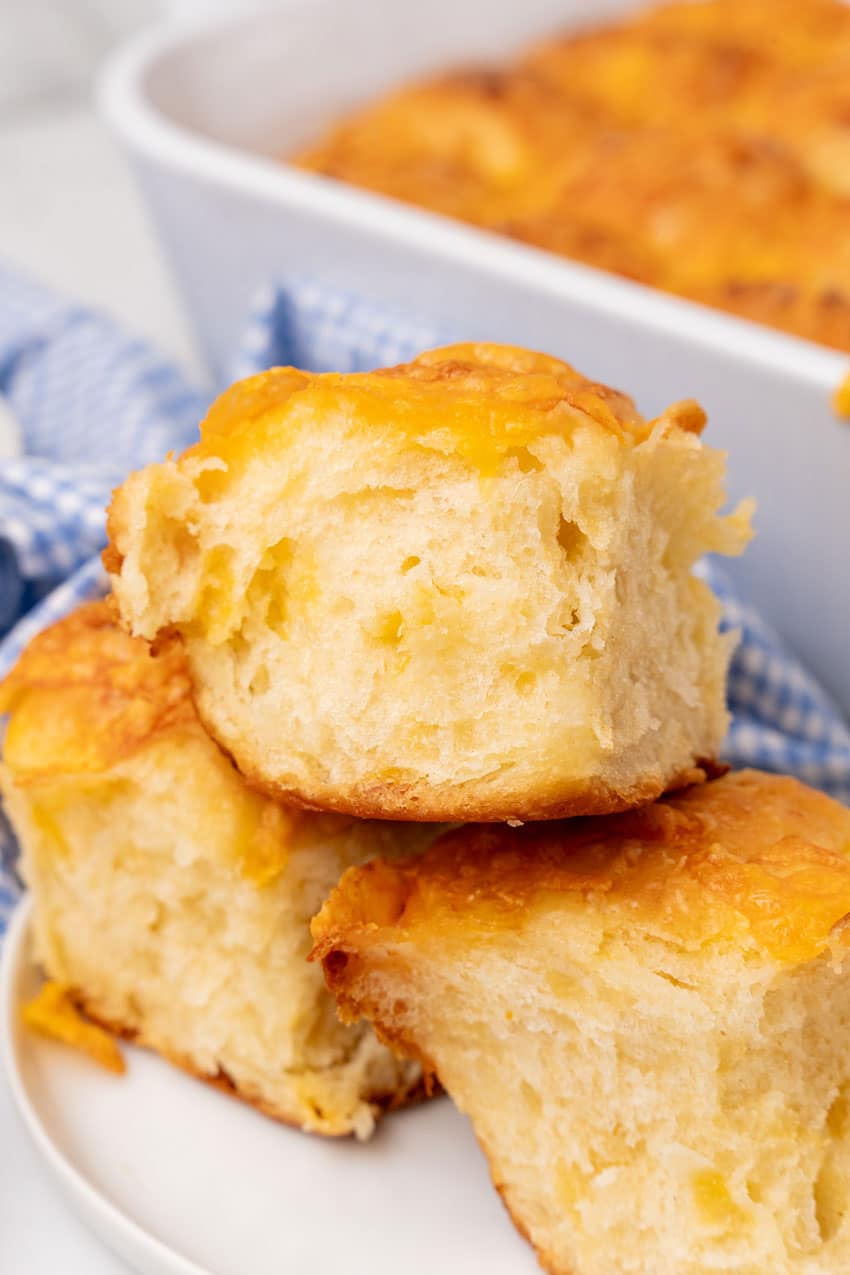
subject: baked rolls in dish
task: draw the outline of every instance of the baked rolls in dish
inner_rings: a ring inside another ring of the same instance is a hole
[[[379,101],[361,105],[290,159],[301,168],[381,193],[840,349],[850,350],[850,10],[840,0],[692,0],[656,6],[551,38],[501,65],[460,70],[399,87]]]
[[[5,805],[21,844],[23,872],[32,891],[38,956],[47,974],[95,1021],[220,1085],[276,1118],[316,1133],[369,1135],[380,1112],[418,1095],[421,1077],[417,1065],[396,1061],[367,1028],[342,1026],[317,968],[308,964],[310,918],[346,867],[364,860],[380,844],[386,853],[421,845],[434,831],[289,811],[252,791],[201,727],[192,706],[180,644],[170,643],[156,655],[113,625],[105,602],[87,606],[36,638],[0,689],[0,710],[10,713],[3,752],[2,787]]]
[[[451,72],[428,82],[409,86],[358,112],[297,157],[297,165],[333,177],[494,230],[548,208],[561,187],[571,154],[578,155],[589,114],[579,101],[567,107],[557,85],[550,85],[543,76],[496,68]]]
[[[517,828],[468,827],[445,835],[421,857],[402,863],[375,862],[349,870],[313,924],[316,949],[346,1021],[368,1018],[386,1040],[434,1070],[475,1129],[508,1210],[548,1271],[561,1275],[700,1275],[723,1270],[746,1275],[835,1275],[850,1267],[850,811],[792,779],[741,771],[616,817]]]
[[[654,421],[645,421],[626,396],[587,380],[560,360],[504,345],[459,345],[422,354],[409,364],[368,374],[313,375],[281,367],[235,385],[214,405],[189,452],[131,476],[113,498],[106,559],[123,622],[137,635],[176,634],[185,647],[200,717],[253,785],[298,804],[373,817],[431,821],[536,819],[613,810],[652,800],[668,787],[700,777],[699,765],[715,756],[727,726],[724,684],[731,639],[718,633],[719,604],[690,568],[707,551],[738,553],[749,537],[747,511],[720,518],[725,456],[700,442],[704,413],[692,402],[676,404]]]

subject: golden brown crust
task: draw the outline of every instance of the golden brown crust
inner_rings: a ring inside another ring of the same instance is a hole
[[[116,626],[110,606],[105,600],[88,603],[35,637],[0,687],[0,711],[13,714],[4,747],[4,759],[13,770],[17,784],[23,785],[56,776],[106,771],[160,734],[182,730],[202,731],[192,703],[190,678],[180,642],[163,643],[155,658],[145,640],[130,637]],[[61,713],[51,706],[61,704]]]
[[[480,1147],[488,1164],[493,1185],[516,1231],[530,1246],[534,1252],[542,1269],[549,1275],[576,1275],[574,1268],[560,1264],[538,1246],[534,1242],[528,1228],[523,1221],[511,1207],[506,1185],[496,1180],[494,1168],[494,1157],[485,1140],[476,1135]]]
[[[725,942],[746,928],[754,945],[777,960],[803,961],[822,951],[850,912],[850,810],[791,778],[744,771],[669,796],[649,807],[614,816],[519,828],[469,826],[444,835],[420,858],[393,864],[378,860],[348,871],[313,923],[314,957],[323,960],[331,989],[344,999],[360,952],[375,944],[458,935],[468,937],[487,929],[520,928],[531,916],[550,908],[595,907],[601,900],[624,917],[624,924],[644,923],[674,941],[689,943]]]
[[[119,574],[123,563],[123,557],[115,547],[113,543],[109,543],[101,552],[101,561],[105,571],[109,574]],[[109,514],[107,510],[107,527]]]
[[[516,804],[472,789],[468,797],[455,786],[442,788],[424,784],[378,783],[345,790],[337,786],[305,791],[273,783],[243,760],[239,771],[251,789],[295,808],[316,812],[332,812],[361,819],[429,823],[507,823],[518,819]],[[549,796],[541,784],[536,795],[524,794],[521,822],[555,821],[580,816],[613,814],[649,804],[665,793],[704,782],[711,774],[722,773],[724,768],[714,759],[698,758],[692,766],[667,778],[657,775],[643,776],[639,782],[618,789],[596,778],[577,782],[568,789],[560,782],[556,794]]]
[[[233,1098],[237,1099],[265,1115],[292,1128],[330,1138],[350,1137],[353,1130],[318,1127],[299,1113],[295,1104],[287,1107],[271,1102],[250,1086],[237,1084],[227,1072],[220,1068],[213,1074],[203,1072],[184,1054],[165,1048],[153,1037],[142,1030],[109,1020],[100,1013],[79,989],[68,989],[69,995],[77,1008],[90,1021],[119,1039],[156,1053],[171,1065]],[[407,1088],[399,1088],[392,1092],[378,1091],[362,1095],[362,1101],[383,1114],[423,1102],[434,1093],[434,1082],[417,1073]]]
[[[241,872],[258,886],[272,882],[282,871],[299,828],[307,822],[319,833],[337,831],[351,820],[326,814],[322,830],[317,819],[252,791],[229,758],[207,734],[195,710],[182,640],[175,634],[164,634],[154,646],[132,637],[118,626],[112,598],[87,603],[35,637],[0,687],[0,713],[9,713],[1,757],[17,789],[48,792],[55,783],[116,775],[137,754],[168,743],[186,757],[190,750],[200,774],[207,775],[221,802],[243,815],[243,835],[233,841],[232,852]]]
[[[648,433],[646,422],[629,396],[604,384],[589,380],[564,361],[549,355],[519,347],[489,343],[460,343],[423,352],[410,362],[383,370],[374,375],[443,388],[452,395],[457,389],[462,395],[507,401],[513,410],[520,408],[547,414],[562,404],[586,415],[620,436],[643,438]]]
[[[542,435],[571,429],[581,422],[594,422],[629,446],[642,442],[659,421],[671,428],[699,429],[706,418],[694,414],[694,403],[675,404],[655,421],[646,421],[626,394],[587,378],[561,359],[518,347],[492,343],[461,343],[424,352],[408,363],[364,373],[310,373],[287,367],[273,368],[233,385],[215,401],[200,427],[201,441],[185,453],[186,458],[226,460],[231,468],[251,453],[269,430],[280,430],[280,418],[273,416],[297,396],[305,396],[319,416],[343,403],[360,430],[387,429],[418,441],[435,438],[440,450],[453,450],[477,462]],[[119,488],[110,507],[107,529],[113,543],[123,530]],[[121,554],[109,558],[120,568]],[[216,484],[225,480],[214,475],[207,480]]]
[[[850,264],[845,231],[850,213],[850,76],[850,19],[841,0],[712,0],[698,4],[663,4],[614,23],[550,39],[506,66],[455,73],[403,88],[346,118],[293,160],[301,167],[424,207],[837,348],[850,350]]]

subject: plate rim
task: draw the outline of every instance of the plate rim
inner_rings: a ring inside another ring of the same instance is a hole
[[[81,1222],[103,1244],[130,1267],[147,1275],[211,1275],[210,1271],[181,1254],[149,1232],[100,1191],[72,1162],[54,1141],[34,1102],[30,1098],[19,1061],[21,1026],[18,1020],[18,979],[25,966],[31,962],[29,951],[32,933],[33,904],[29,895],[25,894],[12,913],[0,950],[0,1066],[12,1097],[13,1105],[32,1144]]]

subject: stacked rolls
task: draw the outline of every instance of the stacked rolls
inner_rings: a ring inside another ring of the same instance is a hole
[[[716,760],[726,728],[725,679],[731,639],[718,633],[719,604],[691,569],[705,551],[738,553],[749,537],[747,508],[722,516],[724,458],[701,442],[702,410],[686,401],[647,422],[625,396],[588,380],[557,359],[507,347],[461,344],[373,374],[319,375],[278,368],[235,386],[210,410],[195,448],[131,476],[112,501],[106,557],[114,596],[39,637],[1,692],[10,715],[3,783],[34,893],[44,967],[91,1014],[308,1129],[368,1134],[379,1111],[415,1097],[424,1075],[437,1077],[472,1120],[511,1214],[550,1272],[827,1271],[848,1247],[843,1208],[850,1064],[835,1026],[850,1018],[844,918],[850,911],[850,812],[793,781],[751,773],[724,776]],[[340,1011],[319,985],[319,961]]]

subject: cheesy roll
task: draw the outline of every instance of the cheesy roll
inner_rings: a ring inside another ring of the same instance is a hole
[[[137,635],[176,634],[185,650],[201,718],[253,785],[291,802],[360,816],[429,821],[539,819],[628,808],[698,775],[702,761],[715,755],[728,724],[723,690],[731,639],[718,634],[719,605],[690,569],[703,552],[738,552],[748,537],[746,515],[720,517],[725,457],[700,442],[703,412],[685,402],[646,422],[626,396],[589,381],[560,360],[507,346],[460,345],[423,354],[409,364],[368,374],[316,375],[279,368],[233,386],[210,411],[198,444],[181,457],[133,474],[113,499],[107,560],[123,621]]]
[[[316,948],[346,1020],[369,1019],[384,1038],[435,1073],[473,1125],[508,1210],[552,1275],[705,1275],[722,1270],[747,1275],[837,1275],[850,1267],[850,810],[790,779],[742,771],[618,817],[519,828],[469,827],[442,837],[424,856],[398,865],[381,860],[349,870],[313,925]]]
[[[420,1075],[417,1065],[397,1062],[368,1029],[340,1025],[318,969],[307,964],[310,918],[346,867],[364,859],[381,843],[389,854],[421,844],[428,829],[359,824],[348,818],[291,811],[249,789],[229,760],[205,734],[191,705],[187,672],[179,642],[156,653],[115,627],[105,602],[87,606],[36,638],[0,689],[0,708],[10,714],[3,751],[2,784],[5,805],[20,841],[23,871],[32,891],[37,954],[49,978],[95,1021],[227,1089],[278,1119],[317,1133],[369,1135],[380,1112],[418,1094]]]

